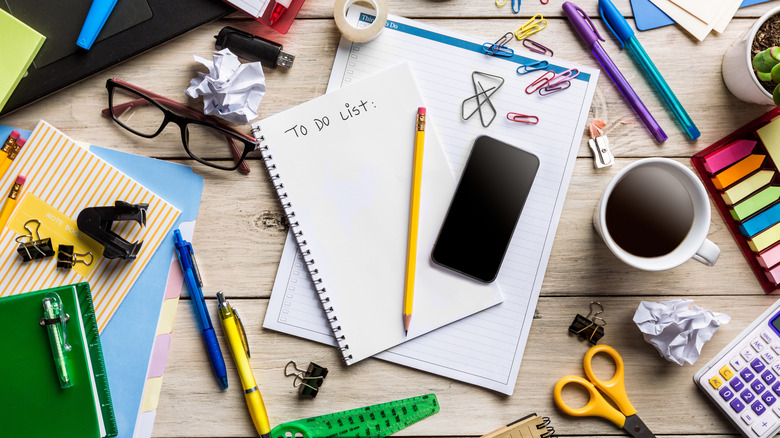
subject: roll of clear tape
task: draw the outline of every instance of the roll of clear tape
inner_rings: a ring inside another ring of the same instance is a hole
[[[388,11],[385,0],[336,0],[334,8],[334,19],[339,30],[345,38],[353,42],[362,43],[368,42],[377,37],[386,24]],[[349,7],[359,1],[370,4],[376,12],[376,18],[369,26],[359,29],[349,24],[346,15]]]

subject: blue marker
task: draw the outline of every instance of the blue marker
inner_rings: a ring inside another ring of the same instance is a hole
[[[96,39],[114,8],[118,0],[94,0],[89,11],[77,40],[77,45],[87,50],[91,48]]]
[[[700,137],[700,132],[652,61],[635,36],[633,31],[625,19],[610,0],[599,0],[599,11],[606,25],[619,41],[622,47],[624,46],[639,65],[668,106],[686,133],[692,140]]]

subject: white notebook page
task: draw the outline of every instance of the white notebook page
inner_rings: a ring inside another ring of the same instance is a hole
[[[526,94],[525,89],[541,72],[519,76],[516,72],[517,65],[541,58],[525,50],[511,58],[489,57],[480,51],[483,40],[392,15],[383,31],[373,42],[358,44],[342,39],[335,59],[328,90],[333,90],[398,63],[407,62],[411,65],[421,93],[430,110],[435,109],[438,115],[433,122],[455,175],[459,177],[474,140],[478,135],[489,135],[538,155],[540,167],[498,277],[505,301],[501,304],[381,353],[376,357],[481,386],[507,394],[512,394],[566,193],[573,170],[598,76],[598,70],[551,58],[551,68],[559,71],[576,67],[582,72],[569,89],[544,97]],[[334,344],[310,281],[294,244],[287,240],[264,323],[264,327],[325,343]],[[474,70],[502,76],[507,82],[490,98],[498,111],[496,119],[488,128],[483,128],[477,115],[465,122],[461,117],[461,101],[474,94],[470,75]],[[538,125],[526,125],[506,120],[509,111],[539,116]],[[371,18],[352,7],[349,14],[352,22],[367,26]],[[479,218],[475,215],[474,226],[480,226]]]

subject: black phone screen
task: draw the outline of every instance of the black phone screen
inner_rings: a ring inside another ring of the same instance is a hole
[[[481,136],[476,139],[433,249],[432,258],[434,262],[481,281],[488,282],[495,280],[537,172],[539,164],[538,158],[534,155],[488,136]]]

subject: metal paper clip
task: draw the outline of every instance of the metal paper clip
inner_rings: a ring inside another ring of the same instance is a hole
[[[15,239],[19,244],[17,251],[22,258],[23,262],[49,257],[55,254],[50,238],[41,239],[39,231],[41,223],[36,219],[31,219],[24,223],[24,229],[30,234],[19,236]],[[33,238],[33,231],[27,225],[31,223],[36,223],[35,234]],[[26,243],[24,239],[29,239]]]
[[[523,46],[527,48],[531,51],[546,56],[550,56],[550,57],[554,56],[554,52],[552,50],[541,44],[528,38],[523,40]]]
[[[548,22],[541,14],[537,14],[530,19],[513,33],[518,40],[524,39],[542,30],[547,26]]]
[[[74,253],[74,245],[59,245],[58,247],[56,268],[65,269],[72,269],[76,263],[81,263],[87,266],[91,265],[94,259],[92,252],[82,253]],[[81,258],[89,257],[89,262]]]
[[[537,116],[529,115],[522,114],[514,112],[508,112],[507,115],[507,119],[511,121],[522,123],[531,124],[536,124],[539,122],[539,118]]]
[[[593,153],[594,159],[594,165],[596,169],[607,167],[613,165],[615,160],[614,156],[610,151],[608,139],[604,134],[603,130],[606,126],[606,124],[599,120],[592,120],[590,127],[590,131],[591,139],[589,139],[588,143]]]
[[[546,69],[549,65],[549,62],[546,60],[542,60],[527,64],[521,64],[517,69],[517,73],[521,75],[534,71]]]
[[[592,344],[596,344],[605,334],[604,326],[606,325],[606,321],[597,315],[603,313],[604,309],[602,305],[598,302],[591,302],[589,314],[585,317],[580,314],[576,315],[574,320],[569,328],[569,332],[576,334],[580,338],[585,339]],[[594,306],[598,306],[599,310],[594,314]],[[598,319],[601,323],[597,322]]]
[[[572,79],[576,78],[580,73],[578,69],[577,68],[566,70],[560,73],[555,75],[555,77],[549,81],[547,85],[552,87],[553,86],[560,84],[564,82],[568,82]]]
[[[539,89],[539,94],[542,96],[546,96],[552,94],[556,92],[563,91],[571,86],[571,81],[565,81],[551,86],[549,82],[545,87]]]
[[[538,90],[546,86],[550,80],[555,77],[555,73],[552,71],[546,71],[544,74],[532,82],[524,91],[528,94],[532,94]]]
[[[483,50],[486,54],[491,55],[499,56],[510,57],[514,55],[514,50],[505,46],[511,39],[513,35],[511,32],[507,32],[507,33],[494,43],[484,43],[482,47]]]
[[[479,112],[482,125],[487,128],[495,118],[497,113],[489,98],[504,84],[504,79],[499,76],[477,71],[472,72],[472,81],[475,93],[474,95],[467,98],[462,102],[461,111],[461,115],[464,120],[471,118],[475,113]],[[477,77],[483,77],[488,80],[499,81],[495,86],[491,87],[486,90]],[[476,108],[466,116],[466,107],[468,102],[474,99],[477,103]],[[486,103],[492,112],[490,119],[486,123],[482,108]]]
[[[310,363],[306,371],[297,367],[296,362],[292,360],[287,363],[284,372],[287,377],[294,377],[293,384],[294,387],[299,387],[299,396],[305,396],[316,397],[316,396],[328,373],[328,369],[320,366],[313,362]],[[296,372],[289,372],[288,369],[291,364]]]

